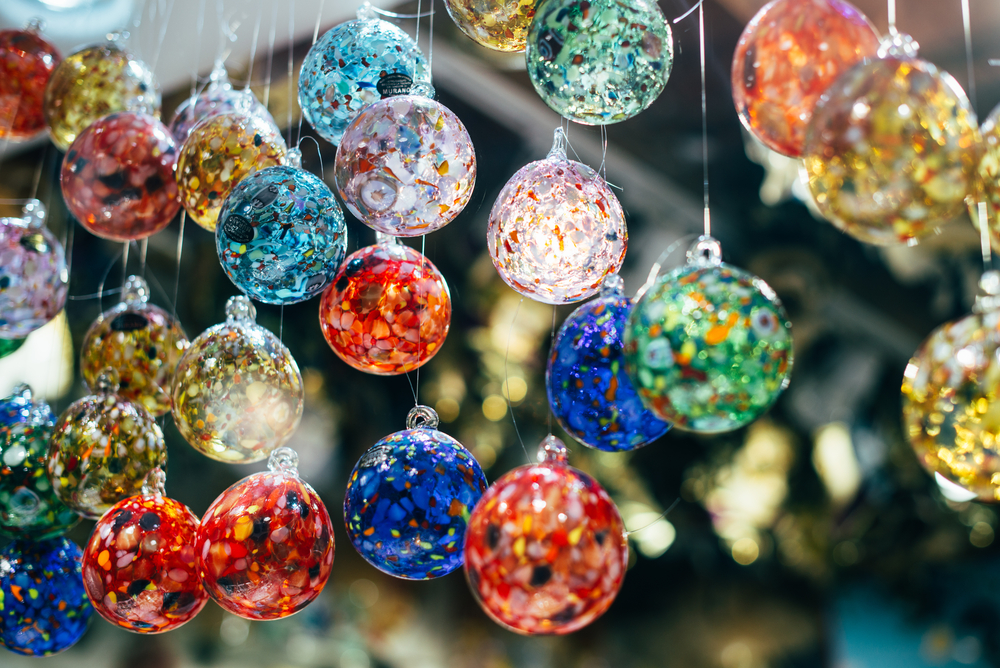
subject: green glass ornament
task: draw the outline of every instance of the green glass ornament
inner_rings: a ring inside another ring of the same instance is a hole
[[[0,359],[8,356],[17,351],[22,346],[26,339],[27,338],[22,338],[18,339],[0,339]]]

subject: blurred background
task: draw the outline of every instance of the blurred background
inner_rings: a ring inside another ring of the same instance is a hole
[[[713,227],[728,261],[756,273],[776,288],[794,324],[796,361],[791,384],[771,413],[744,430],[707,439],[674,432],[632,454],[606,454],[568,441],[572,464],[594,475],[611,493],[632,533],[628,576],[611,611],[583,632],[560,638],[526,638],[501,630],[477,608],[460,573],[423,584],[385,577],[355,554],[339,520],[347,474],[364,450],[404,424],[417,378],[369,376],[348,368],[327,347],[317,324],[318,300],[282,309],[258,305],[258,321],[281,335],[302,368],[307,393],[305,418],[293,441],[306,479],[319,491],[335,519],[337,551],[332,578],[317,602],[289,620],[252,624],[211,605],[182,629],[155,638],[131,635],[96,618],[78,646],[46,662],[53,666],[180,668],[184,666],[547,668],[885,668],[1000,666],[1000,553],[995,542],[997,511],[935,481],[922,470],[901,431],[899,389],[906,360],[934,327],[969,312],[982,266],[977,232],[964,217],[918,247],[881,249],[862,245],[811,214],[798,179],[798,163],[768,151],[744,134],[733,107],[728,73],[737,37],[762,0],[705,0],[708,54],[708,125]],[[487,214],[502,185],[519,167],[546,154],[559,121],[530,88],[522,56],[488,53],[461,34],[435,2],[433,76],[439,99],[462,118],[476,145],[480,172],[472,202],[453,224],[426,237],[426,253],[450,283],[454,309],[450,337],[419,377],[419,400],[436,408],[445,430],[467,445],[492,480],[526,460],[519,438],[531,452],[549,430],[543,371],[552,331],[572,309],[524,301],[498,278],[486,249]],[[164,88],[165,120],[223,51],[234,84],[250,83],[281,126],[300,124],[294,88],[300,62],[318,31],[354,17],[357,2],[336,0],[2,0],[0,27],[16,27],[39,15],[65,55],[123,25],[131,31],[131,48],[153,66]],[[0,395],[26,380],[59,411],[84,394],[75,353],[91,321],[114,304],[124,274],[145,272],[156,304],[176,310],[190,338],[224,319],[223,305],[237,291],[219,268],[213,236],[188,221],[131,248],[123,269],[122,246],[72,228],[57,185],[61,154],[47,142],[0,147],[0,199],[28,197],[36,180],[54,232],[72,246],[70,298],[65,312],[0,363]],[[697,18],[674,25],[676,61],[671,79],[657,103],[633,120],[608,127],[606,151],[599,129],[572,125],[568,140],[583,162],[605,167],[627,214],[631,245],[622,274],[631,295],[665,247],[701,228],[701,129]],[[898,26],[922,44],[922,56],[968,83],[959,0],[899,0]],[[164,423],[170,458],[167,492],[200,514],[230,483],[260,468],[224,465],[197,454],[181,439],[168,416]],[[971,0],[974,70],[981,119],[1000,101],[1000,71],[989,60],[1000,57],[1000,5],[990,0]],[[328,179],[335,149],[322,140],[303,144],[306,168]],[[349,251],[374,243],[374,232],[349,217]],[[855,2],[884,33],[887,9],[881,0]],[[403,14],[429,10],[433,0],[398,4],[383,0],[375,6]],[[660,0],[670,20],[690,9],[692,0]],[[0,666],[26,666],[37,661],[3,653]],[[428,55],[430,18],[420,21],[420,45]],[[83,545],[93,524],[85,521],[70,536]],[[399,25],[414,35],[417,21],[405,18]],[[0,215],[17,215],[16,207],[0,207]]]

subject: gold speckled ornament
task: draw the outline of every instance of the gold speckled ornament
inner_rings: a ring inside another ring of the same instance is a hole
[[[298,426],[303,412],[304,388],[297,364],[288,350],[274,334],[254,322],[256,311],[248,298],[239,296],[230,298],[226,306],[227,322],[210,328],[197,337],[181,359],[175,373],[172,397],[174,421],[183,437],[196,449],[213,459],[233,463],[248,463],[264,459],[276,448],[286,443]]]
[[[449,15],[458,27],[469,37],[482,46],[502,52],[521,52],[525,50],[528,29],[535,14],[536,0],[446,0],[446,7]]]

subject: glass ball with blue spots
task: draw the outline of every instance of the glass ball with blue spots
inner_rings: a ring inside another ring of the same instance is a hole
[[[659,419],[645,407],[626,373],[622,337],[632,302],[622,293],[622,280],[616,273],[606,278],[599,297],[577,308],[565,321],[556,336],[551,349],[546,374],[546,389],[553,414],[566,432],[584,445],[606,451],[627,451],[643,446],[657,439],[669,430],[670,424]]]
[[[30,656],[48,656],[66,650],[77,642],[83,635],[93,611],[85,592],[82,579],[81,548],[63,537],[39,542],[13,541],[0,554],[0,644],[12,652]]]
[[[239,182],[224,202],[216,231],[217,252],[224,271],[237,287],[253,299],[270,304],[291,304],[308,300],[323,291],[336,275],[346,255],[347,232],[343,214],[330,189],[317,177],[296,166],[276,166],[254,173]]]
[[[436,429],[438,418],[433,409],[419,405],[409,413],[406,430],[394,433],[378,442],[362,456],[349,478],[344,506],[344,513],[348,536],[361,556],[381,571],[403,579],[426,580],[446,575],[462,565],[466,527],[472,510],[487,488],[487,481],[478,462],[460,442]]]
[[[16,424],[26,422],[37,412],[41,412],[42,416],[50,421],[54,421],[54,417],[48,404],[43,401],[36,401],[30,387],[25,384],[19,384],[14,389],[11,395],[0,398],[0,440],[8,435],[10,427]]]

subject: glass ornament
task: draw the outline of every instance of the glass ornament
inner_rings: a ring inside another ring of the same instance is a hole
[[[547,0],[539,5],[530,25],[525,52],[528,74],[535,89],[548,106],[565,118],[587,125],[606,125],[627,120],[649,107],[662,91],[669,77],[673,61],[672,33],[669,23],[653,0],[633,0],[627,3],[614,0]]]
[[[244,295],[229,298],[226,307],[227,321],[208,329],[195,338],[179,362],[174,377],[172,396],[174,421],[181,434],[194,448],[212,459],[233,463],[250,463],[264,459],[275,449],[289,440],[301,421],[304,403],[304,387],[298,367],[290,352],[272,332],[255,323],[256,309]]]
[[[81,49],[63,59],[53,72],[46,88],[44,100],[44,115],[53,142],[61,151],[66,151],[79,134],[93,122],[107,115],[122,111],[134,112],[159,118],[161,102],[160,88],[151,69],[131,53],[117,40],[126,38],[128,34],[114,35],[106,42]]]
[[[298,459],[294,450],[282,447],[272,452],[268,465],[269,471],[251,475],[231,486],[210,505],[204,516],[198,532],[196,547],[202,581],[212,598],[227,611],[246,619],[265,620],[284,618],[297,612],[314,600],[325,586],[331,571],[335,549],[332,523],[326,508],[314,489],[299,477],[297,469]]]
[[[335,175],[337,187],[346,207],[356,217],[370,227],[385,234],[407,237],[418,236],[437,230],[451,222],[466,206],[473,192],[477,170],[475,150],[466,128],[454,113],[432,98],[433,93],[429,85],[422,83],[415,86],[411,94],[394,96],[374,103],[364,109],[346,129],[336,154]]]
[[[786,156],[797,157],[802,155],[807,124],[820,97],[840,75],[860,61],[873,58],[879,47],[879,36],[865,15],[852,5],[842,0],[774,0],[762,8],[747,25],[739,39],[733,59],[731,75],[734,102],[741,121],[752,134],[769,148]]]
[[[251,93],[247,90],[240,111],[217,114],[204,119],[194,126],[181,146],[177,161],[176,176],[182,204],[194,221],[206,230],[214,232],[222,205],[235,185],[254,172],[284,164],[288,148],[278,128],[270,117],[252,111]]]
[[[657,439],[669,430],[670,424],[662,421],[645,408],[625,370],[622,338],[632,303],[623,293],[623,281],[616,273],[606,277],[598,298],[581,306],[568,316],[556,335],[551,347],[546,373],[546,390],[552,412],[565,431],[584,445],[611,452],[631,450],[645,445]]]
[[[319,310],[320,324],[325,338],[337,356],[355,369],[378,375],[396,375],[406,373],[423,365],[439,351],[448,334],[451,317],[451,299],[447,283],[433,263],[419,252],[388,237],[377,244],[360,249],[346,259],[334,281],[323,294]]]
[[[536,0],[446,0],[445,5],[450,17],[465,35],[484,47],[503,52],[520,52],[525,50],[529,26],[536,10]]]
[[[156,470],[142,495],[127,498],[114,505],[96,524],[82,556],[82,578],[87,595],[95,610],[109,622],[133,632],[151,634],[166,632],[180,627],[198,614],[208,601],[208,594],[200,580],[195,545],[199,523],[197,518],[187,506],[165,496],[162,471]]]
[[[597,293],[605,276],[618,272],[623,262],[627,247],[627,230],[622,209],[617,199],[601,176],[584,164],[567,159],[565,150],[566,140],[562,128],[557,128],[552,149],[545,159],[530,163],[518,171],[502,189],[490,213],[487,236],[489,252],[502,279],[518,293],[537,301],[549,304],[565,304],[579,301]]]
[[[26,339],[27,338],[11,339],[4,339],[0,338],[0,359],[4,358],[14,353],[22,346]]]
[[[57,48],[40,35],[40,22],[34,20],[23,30],[12,29],[0,30],[0,118],[0,140],[18,142],[30,140],[46,130],[43,106],[46,85],[53,71],[62,58]]]
[[[98,378],[93,387],[94,393],[71,404],[58,418],[50,444],[47,467],[55,492],[66,505],[86,518],[97,519],[117,502],[140,493],[150,474],[157,467],[165,468],[167,455],[161,428],[141,404],[132,402],[116,394],[118,389],[117,376],[113,369],[107,369]]]
[[[204,119],[220,114],[241,112],[249,102],[250,113],[261,115],[268,119],[273,120],[266,108],[251,94],[244,90],[234,89],[228,77],[227,71],[221,62],[217,62],[209,78],[209,83],[202,91],[183,101],[176,110],[169,126],[170,131],[178,146],[182,145],[194,127]]]
[[[346,255],[347,231],[343,214],[333,194],[321,179],[302,169],[299,149],[289,151],[289,166],[270,167],[252,174],[236,185],[224,203],[219,216],[221,223],[216,229],[216,245],[223,270],[237,287],[252,298],[270,304],[290,304],[308,300],[322,292],[334,278]]]
[[[21,339],[51,321],[63,308],[67,295],[68,273],[63,245],[45,226],[46,210],[40,201],[33,199],[24,206],[22,218],[6,217],[0,219],[0,339]]]
[[[406,430],[393,433],[372,446],[359,460],[348,480],[344,506],[344,516],[348,534],[355,548],[364,559],[383,572],[405,579],[426,580],[446,575],[462,565],[464,536],[471,511],[486,490],[487,482],[479,464],[467,449],[454,438],[437,430],[438,415],[428,406],[417,406],[408,414]]]
[[[298,101],[303,114],[319,135],[333,144],[339,144],[349,124],[368,105],[391,96],[408,93],[413,81],[426,75],[426,63],[420,49],[410,36],[397,26],[377,17],[366,1],[358,10],[357,19],[339,24],[324,34],[310,49],[302,63],[298,84]]]
[[[9,543],[0,554],[0,645],[15,653],[28,656],[50,656],[72,647],[84,634],[93,611],[85,593],[81,576],[81,550],[76,544],[62,537],[36,542],[20,540]]]
[[[716,240],[702,236],[688,252],[688,262],[657,280],[642,296],[636,300],[623,333],[626,370],[647,409],[682,430],[710,434],[731,431],[752,422],[771,407],[788,383],[793,360],[791,327],[777,294],[761,279],[721,261],[721,250]]]
[[[590,476],[567,465],[567,447],[557,438],[549,434],[538,449],[538,463],[517,467],[492,484],[471,513],[465,543],[465,571],[472,593],[489,617],[509,630],[528,635],[572,633],[590,624],[610,607],[622,585],[628,561],[628,547],[624,524],[614,503],[602,487]]]
[[[119,112],[100,118],[79,133],[64,156],[60,177],[62,194],[70,213],[90,232],[100,237],[116,241],[127,241],[141,239],[157,233],[167,227],[180,208],[178,189],[174,176],[177,156],[175,142],[167,127],[154,117],[136,112]]]
[[[179,322],[165,310],[148,302],[150,289],[143,278],[134,275],[128,277],[124,286],[122,302],[101,314],[88,330],[81,345],[80,358],[80,372],[89,387],[95,387],[99,376],[107,368],[113,368],[117,372],[119,380],[118,394],[128,400],[141,404],[154,416],[164,415],[172,409],[170,392],[177,363],[190,344]]]
[[[985,215],[991,245],[995,251],[1000,248],[1000,104],[989,113],[980,130],[982,141],[974,182],[976,187],[967,200],[968,208],[972,222],[978,228],[980,224],[979,204],[984,203],[986,207]]]
[[[843,74],[821,98],[807,127],[803,156],[809,188],[822,214],[841,230],[862,241],[878,245],[915,244],[963,211],[966,197],[974,190],[974,179],[980,139],[974,113],[964,92],[953,78],[930,63],[916,58],[917,45],[910,37],[897,33],[884,41],[876,61],[858,64]]]
[[[30,420],[37,414],[42,420],[53,421],[54,417],[48,404],[42,400],[35,400],[31,388],[25,384],[19,384],[14,389],[11,395],[0,398],[0,440],[8,437],[13,426]]]

